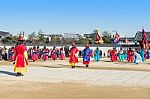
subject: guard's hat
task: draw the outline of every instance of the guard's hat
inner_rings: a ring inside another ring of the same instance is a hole
[[[24,41],[24,38],[21,36],[19,36],[18,41]]]

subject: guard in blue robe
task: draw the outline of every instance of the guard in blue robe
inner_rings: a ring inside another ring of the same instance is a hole
[[[96,61],[100,61],[100,54],[101,54],[99,49],[98,46],[94,52],[94,60]]]
[[[148,49],[147,52],[147,58],[150,59],[150,49]]]
[[[144,50],[142,48],[139,52],[140,56],[141,54],[142,62],[146,61],[145,60],[144,53]]]
[[[87,66],[85,67],[88,67],[90,62],[90,58],[92,54],[91,48],[90,50],[88,43],[87,45],[86,43],[85,49],[83,51],[83,64]]]

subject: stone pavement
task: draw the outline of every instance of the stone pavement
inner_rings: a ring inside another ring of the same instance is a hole
[[[78,68],[73,69],[71,68],[56,68],[38,67],[30,67],[28,68],[28,72],[22,77],[16,77],[14,73],[13,72],[13,67],[11,66],[0,66],[0,80],[6,80],[25,81],[32,81],[41,82],[58,83],[62,82],[75,83],[82,83],[98,85],[102,85],[114,86],[112,85],[121,86],[135,86],[146,87],[150,87],[150,72],[138,71],[130,71],[112,70],[101,70],[81,68],[80,69]]]

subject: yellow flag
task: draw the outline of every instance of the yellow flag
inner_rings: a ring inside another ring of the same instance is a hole
[[[103,44],[104,43],[103,39],[100,35],[100,32],[97,30],[95,41],[97,44]]]

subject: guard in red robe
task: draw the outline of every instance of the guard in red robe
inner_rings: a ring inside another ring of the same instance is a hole
[[[27,72],[27,67],[28,63],[27,60],[28,56],[27,58],[27,53],[25,45],[24,46],[23,41],[20,40],[18,43],[18,44],[15,48],[15,54],[14,61],[15,59],[14,66],[14,72],[18,73],[17,74],[16,76],[23,76],[23,74],[21,73]]]
[[[51,52],[51,57],[54,61],[55,60],[57,59],[56,48],[55,46],[54,46]]]
[[[63,49],[63,46],[60,50],[60,60],[64,60],[65,58],[65,53]]]
[[[130,47],[128,51],[127,50],[128,59],[127,57],[128,62],[129,62],[133,63],[134,59],[134,52]]]
[[[10,54],[11,52],[10,59],[12,61],[14,61],[14,58],[15,54],[14,56],[15,48],[13,46],[10,51],[11,51]]]
[[[69,62],[73,69],[74,68],[75,68],[76,63],[78,63],[78,51],[79,51],[75,44],[76,43],[72,43],[72,48],[70,50],[70,58]]]
[[[36,47],[33,47],[32,52],[32,58],[33,62],[38,60],[38,57]]]
[[[44,47],[43,52],[42,58],[44,61],[48,60],[48,49],[47,51],[46,47]]]
[[[110,55],[111,59],[112,62],[116,62],[117,60],[116,49],[114,47],[113,50],[110,51]]]

